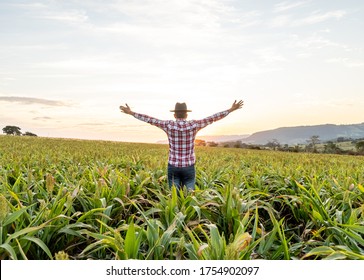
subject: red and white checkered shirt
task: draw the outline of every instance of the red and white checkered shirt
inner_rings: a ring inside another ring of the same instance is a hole
[[[195,160],[194,143],[197,132],[208,125],[225,117],[230,113],[226,110],[215,114],[209,117],[199,120],[190,120],[188,121],[184,119],[168,120],[160,120],[143,114],[133,113],[133,116],[137,119],[158,127],[165,131],[168,137],[169,143],[169,156],[168,163],[177,167],[186,167],[195,164]]]

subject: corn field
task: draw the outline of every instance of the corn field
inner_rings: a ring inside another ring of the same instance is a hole
[[[191,192],[168,187],[166,172],[167,168],[168,147],[163,145],[55,139],[32,137],[0,136],[0,259],[33,259],[37,260],[54,259],[93,259],[104,260],[119,259],[168,260],[242,260],[263,259],[267,260],[318,259],[364,259],[364,170],[363,157],[314,154],[303,154],[237,149],[196,147],[196,189]]]

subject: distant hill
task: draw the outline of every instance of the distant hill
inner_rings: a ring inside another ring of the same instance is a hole
[[[197,139],[205,140],[207,142],[227,142],[240,141],[245,138],[249,136],[249,134],[244,134],[246,135],[221,135],[203,136],[198,136],[197,134]]]
[[[287,127],[283,127],[271,130],[262,131],[254,133],[248,137],[247,137],[242,140],[244,143],[259,144],[266,144],[274,139],[276,139],[279,143],[284,144],[288,144],[290,145],[307,143],[308,138],[309,140],[313,135],[318,135],[320,140],[325,141],[335,140],[340,137],[350,138],[355,139],[364,137],[364,123],[359,124],[341,125],[330,124],[307,126]]]

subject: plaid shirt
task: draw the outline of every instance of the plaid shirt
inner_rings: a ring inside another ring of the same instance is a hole
[[[168,163],[177,167],[186,167],[195,164],[195,160],[194,143],[197,132],[208,125],[225,117],[230,113],[226,110],[215,114],[209,117],[199,120],[192,120],[188,121],[184,119],[168,120],[160,120],[143,114],[135,113],[132,115],[137,119],[158,127],[165,131],[168,137],[169,143],[169,156]]]

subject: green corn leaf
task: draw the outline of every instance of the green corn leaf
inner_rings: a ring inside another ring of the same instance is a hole
[[[129,225],[128,228],[124,243],[125,243],[125,254],[126,252],[128,258],[135,259],[137,258],[139,250],[140,242],[140,235],[136,232],[133,220]]]
[[[313,249],[309,252],[306,254],[305,254],[303,258],[306,258],[312,256],[323,256],[321,255],[327,256],[335,252],[335,250],[327,246],[320,246]]]
[[[29,207],[24,207],[18,210],[17,211],[10,214],[5,218],[3,222],[3,226],[7,226],[7,225],[12,223],[20,218],[31,206],[27,206]]]
[[[23,237],[19,240],[27,240],[33,242],[39,246],[48,256],[52,261],[53,257],[49,249],[45,243],[40,239],[35,237],[30,237],[26,236],[24,237]]]
[[[18,259],[15,251],[8,243],[3,243],[5,244],[1,244],[0,247],[1,248],[5,249],[5,250],[9,255],[12,258],[10,259],[16,260]]]

